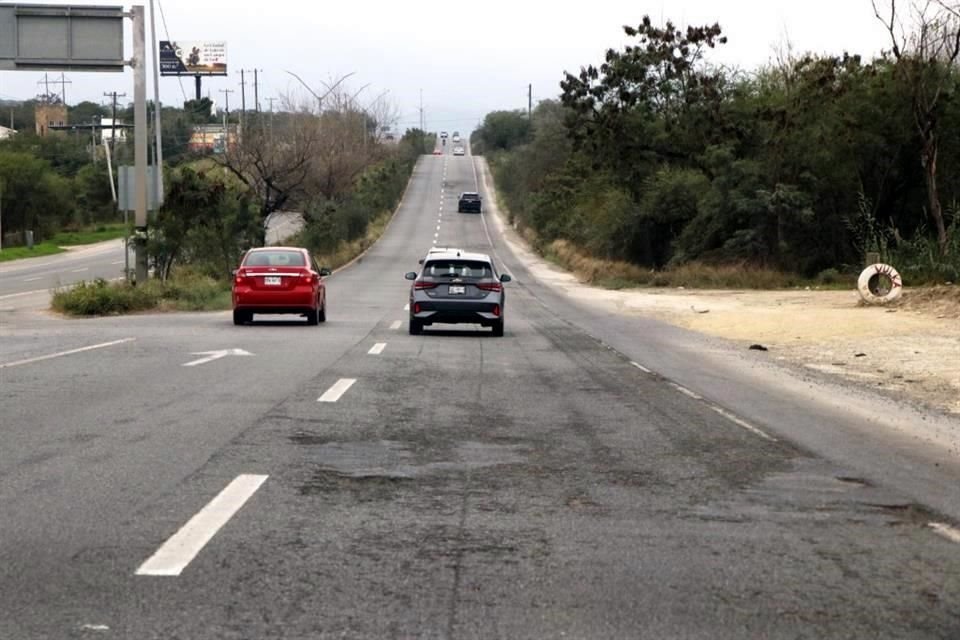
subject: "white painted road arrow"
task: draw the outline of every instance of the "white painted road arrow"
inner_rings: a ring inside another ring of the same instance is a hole
[[[191,355],[201,355],[206,357],[183,364],[184,367],[190,367],[204,364],[229,356],[252,356],[255,355],[242,349],[228,349],[215,351],[195,352]]]

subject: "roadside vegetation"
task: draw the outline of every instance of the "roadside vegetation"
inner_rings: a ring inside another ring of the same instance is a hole
[[[184,155],[166,170],[165,203],[152,219],[147,245],[153,279],[136,287],[124,282],[94,282],[56,292],[53,308],[73,315],[98,315],[160,309],[228,309],[231,275],[246,250],[264,244],[267,218],[276,211],[300,211],[306,220],[302,233],[284,243],[307,247],[330,269],[342,266],[367,249],[382,233],[403,193],[417,159],[434,145],[433,137],[418,130],[408,130],[396,144],[383,141],[385,124],[395,118],[391,107],[380,100],[362,109],[344,93],[328,97],[321,115],[291,101],[284,111],[271,114],[247,114],[242,135],[222,153],[204,157]],[[92,234],[57,234],[51,239],[74,243],[92,238]],[[101,233],[114,233],[115,227],[104,227]]]
[[[219,280],[184,269],[163,281],[154,279],[138,286],[125,282],[110,282],[100,279],[55,291],[52,300],[52,308],[59,312],[75,316],[94,316],[124,314],[151,310],[170,311],[217,311],[231,308],[231,297],[229,281]]]
[[[951,177],[960,170],[960,76],[957,65],[960,18],[933,2],[922,15],[878,0],[879,18],[867,6],[863,21],[881,21],[897,39],[893,51],[870,61],[848,51],[832,55],[800,54],[786,45],[771,63],[753,71],[718,67],[711,57],[727,41],[719,25],[681,27],[644,18],[640,25],[623,29],[634,42],[620,50],[609,49],[601,66],[587,65],[562,77],[560,99],[540,102],[532,112],[491,112],[472,137],[473,151],[487,156],[510,219],[541,254],[576,272],[583,279],[609,286],[711,286],[747,288],[851,285],[869,254],[896,266],[908,284],[956,282],[960,279],[960,183]]]

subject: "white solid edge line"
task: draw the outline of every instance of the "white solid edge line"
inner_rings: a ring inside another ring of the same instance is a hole
[[[709,408],[735,424],[771,442],[777,442],[777,439],[733,414],[718,406],[713,404],[708,404]]]
[[[402,325],[402,321],[398,320],[392,323],[390,327],[391,330],[396,330],[400,329]]]
[[[72,273],[80,273],[84,272],[89,271],[89,268],[81,268],[79,269],[75,269],[70,272]]]
[[[334,383],[324,394],[318,398],[318,402],[337,402],[353,385],[357,379],[343,378]]]
[[[378,355],[382,354],[386,346],[386,343],[376,343],[368,352],[369,355]]]
[[[24,365],[89,351],[105,348],[134,341],[137,338],[126,338],[119,340],[97,344],[47,355],[6,363],[0,364],[1,369]]]
[[[703,397],[677,383],[669,382],[668,384],[673,388],[683,394],[693,399],[700,401],[704,400]]]
[[[45,293],[47,294],[51,293],[49,289],[43,289],[41,290],[34,290],[23,292],[16,293],[12,294],[7,294],[0,296],[0,300],[39,294]]]
[[[31,282],[41,280],[43,279],[43,276],[37,276],[35,277],[25,278],[21,281],[26,282]]]
[[[931,522],[927,524],[935,533],[955,543],[960,543],[960,530],[946,523]]]
[[[652,372],[651,370],[636,362],[632,361],[631,360],[630,364],[635,367],[646,373],[651,374]]]
[[[404,306],[404,311],[409,311],[409,303]]]
[[[137,570],[135,575],[160,576],[178,576],[183,570],[213,537],[263,484],[269,476],[244,474],[237,477],[169,539],[148,559]]]

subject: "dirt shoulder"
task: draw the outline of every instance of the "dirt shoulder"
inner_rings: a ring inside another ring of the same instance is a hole
[[[516,233],[509,232],[504,235],[514,252],[526,262],[537,277],[563,291],[572,298],[595,307],[600,306],[616,313],[653,317],[689,329],[743,343],[745,349],[756,343],[768,349],[771,357],[917,401],[953,414],[960,414],[960,287],[955,285],[926,289],[906,289],[899,305],[892,307],[861,306],[857,291],[780,290],[776,291],[723,291],[643,288],[613,291],[579,283],[575,277],[532,252]],[[498,213],[490,218],[501,231],[507,228],[504,218]],[[484,179],[491,194],[493,186],[488,169],[484,168]]]

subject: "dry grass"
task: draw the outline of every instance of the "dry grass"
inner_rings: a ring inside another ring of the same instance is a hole
[[[595,258],[586,254],[567,241],[557,240],[548,245],[543,252],[546,258],[572,272],[583,282],[618,289],[634,286],[681,287],[695,289],[779,289],[812,284],[799,277],[774,270],[745,264],[709,265],[701,263],[690,263],[659,271],[646,269],[624,261],[615,261]],[[529,230],[525,230],[524,237],[531,241]]]
[[[364,236],[353,241],[341,243],[334,252],[318,256],[317,259],[321,266],[336,269],[346,265],[372,246],[383,234],[392,216],[392,212],[387,211],[381,214],[370,223]]]
[[[900,307],[909,310],[922,312],[944,318],[960,318],[960,286],[954,285],[944,285],[940,286],[906,289],[900,302]]]

